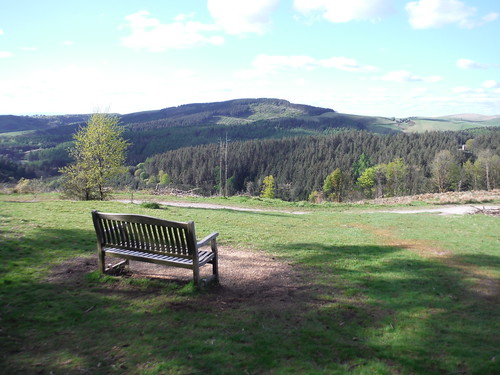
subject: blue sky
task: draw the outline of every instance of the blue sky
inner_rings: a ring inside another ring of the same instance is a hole
[[[436,116],[461,113],[500,115],[500,0],[185,0],[181,1],[153,0],[104,0],[96,1],[14,0],[0,3],[0,114],[62,114],[89,113],[102,110],[121,114],[198,102],[210,102],[241,98],[274,97],[297,103],[327,107],[343,113],[402,117],[413,116]]]

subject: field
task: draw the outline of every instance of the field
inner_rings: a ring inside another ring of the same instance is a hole
[[[59,200],[57,196],[0,194],[0,369],[7,374],[500,374],[500,289],[500,217],[484,215],[397,214],[378,204],[313,206],[264,201],[246,202],[240,198],[214,201],[229,206],[241,205],[262,209],[251,211],[162,206],[159,210],[124,202],[80,202]],[[182,221],[195,220],[198,238],[214,231],[219,231],[221,286],[198,291],[191,285],[189,271],[131,265],[131,274],[114,276],[96,273],[95,240],[90,213],[93,208],[107,212],[132,212]],[[392,207],[407,209],[416,205],[411,203]],[[143,200],[160,198],[141,196]]]
[[[413,124],[404,130],[408,132],[412,132],[439,131],[458,131],[477,128],[490,127],[494,127],[499,126],[500,120],[497,118],[485,121],[479,121],[457,118],[417,118],[412,119]]]

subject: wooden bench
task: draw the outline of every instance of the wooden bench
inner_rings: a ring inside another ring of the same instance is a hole
[[[181,222],[169,221],[153,217],[141,215],[113,213],[104,213],[93,210],[92,216],[97,238],[98,265],[101,272],[105,273],[105,257],[109,256],[121,258],[126,260],[112,267],[128,265],[130,260],[135,260],[184,268],[192,269],[194,284],[199,287],[213,281],[218,282],[218,255],[216,238],[219,234],[214,232],[197,243],[196,239],[194,222]],[[206,279],[200,279],[200,267],[212,263],[212,275]],[[198,250],[207,245],[211,247],[210,251]]]

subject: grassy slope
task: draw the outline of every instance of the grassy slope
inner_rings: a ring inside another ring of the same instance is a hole
[[[445,373],[498,374],[498,287],[500,276],[498,218],[478,215],[444,217],[429,214],[409,215],[369,213],[362,209],[318,209],[305,216],[273,212],[256,213],[185,208],[153,210],[116,202],[77,202],[53,200],[21,201],[24,197],[0,196],[0,296],[3,308],[0,317],[0,366],[8,373],[72,373],[119,374],[124,373],[169,374],[205,373],[218,374],[262,373],[273,374],[441,374]],[[179,285],[99,276],[93,271],[79,286],[48,282],[46,277],[50,268],[66,259],[93,254],[96,245],[89,212],[95,208],[105,211],[141,213],[179,220],[194,219],[200,237],[214,230],[220,231],[221,252],[234,247],[265,251],[294,265],[310,296],[301,305],[276,309],[271,306],[250,306],[242,302],[227,308],[215,289],[199,293]]]
[[[471,121],[449,118],[451,119],[433,118],[413,118],[414,125],[406,127],[405,131],[410,132],[415,132],[419,133],[427,131],[457,131],[475,128],[495,126],[500,126],[500,120],[497,119],[485,121]]]

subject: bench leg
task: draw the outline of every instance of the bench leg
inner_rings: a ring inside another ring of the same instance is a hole
[[[193,279],[194,283],[197,287],[201,287],[201,283],[200,276],[199,268],[198,267],[194,267],[193,270]]]
[[[105,270],[105,253],[101,251],[99,252],[98,253],[98,268],[100,272],[104,274]]]
[[[218,263],[218,251],[216,239],[212,239],[211,244],[211,248],[214,254],[214,258],[212,261],[212,268],[214,280],[217,282],[219,282]]]
[[[212,269],[213,277],[215,282],[219,282],[218,265],[218,255],[216,254],[212,262]]]

